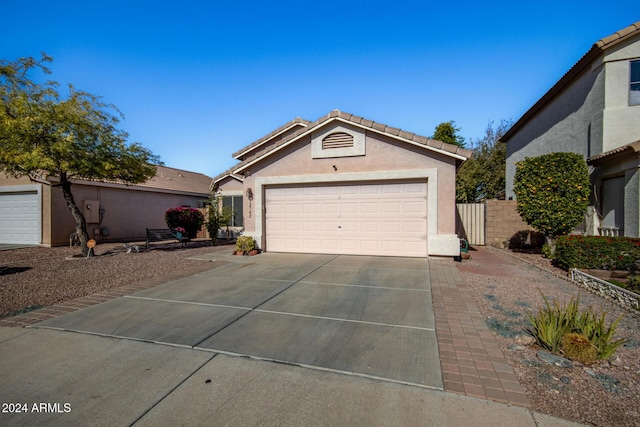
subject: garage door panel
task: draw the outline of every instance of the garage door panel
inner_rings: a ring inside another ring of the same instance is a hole
[[[363,202],[365,203],[361,203],[361,213],[364,215],[371,214],[378,215],[380,212],[381,208],[379,203],[377,202]]]
[[[410,233],[412,234],[417,233],[422,234],[426,236],[427,229],[426,228],[426,221],[424,222],[411,221],[407,221],[402,223],[403,231],[406,233]]]
[[[382,232],[387,233],[394,233],[401,232],[403,227],[402,228],[402,223],[396,221],[392,222],[387,221],[382,223]]]
[[[0,243],[27,244],[40,244],[40,223],[41,219],[40,210],[39,195],[37,191],[27,191],[23,192],[14,192],[0,193]]]
[[[426,256],[427,202],[427,183],[377,183],[372,184],[266,188],[265,192],[266,214],[266,251],[279,251],[375,255],[406,256]],[[286,199],[287,209],[274,208]]]

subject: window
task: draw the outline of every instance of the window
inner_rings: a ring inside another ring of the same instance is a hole
[[[234,213],[229,223],[229,226],[234,227],[243,227],[243,196],[223,196],[222,201],[222,207],[231,207]]]
[[[630,84],[629,105],[640,105],[640,60],[630,61]]]

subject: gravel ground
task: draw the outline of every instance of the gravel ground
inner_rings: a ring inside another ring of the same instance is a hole
[[[566,272],[551,265],[550,261],[538,254],[512,253],[486,248],[505,263],[498,268],[490,271],[474,264],[474,259],[462,262],[468,265],[461,267],[463,277],[478,306],[501,343],[501,348],[528,394],[536,411],[589,425],[604,426],[640,426],[640,314],[623,308],[552,274],[545,273],[530,264],[545,268],[560,276],[566,276]],[[629,341],[617,350],[610,362],[605,360],[590,366],[582,366],[574,362],[574,368],[562,368],[542,362],[537,356],[538,347],[531,345],[524,346],[517,343],[515,337],[528,326],[528,315],[537,311],[544,303],[540,291],[550,299],[555,298],[562,302],[568,302],[572,296],[580,295],[580,308],[591,306],[595,309],[606,311],[609,322],[622,315],[615,338],[625,338]],[[526,260],[529,264],[519,261],[515,256]]]
[[[187,259],[195,255],[209,253],[213,250],[233,250],[233,245],[212,246],[208,240],[190,242],[184,248],[178,243],[152,243],[150,250],[144,250],[144,242],[133,243],[141,246],[141,253],[127,253],[122,244],[102,244],[94,248],[96,256],[88,259],[82,258],[68,259],[79,253],[79,247],[58,247],[54,248],[38,247],[0,251],[0,318],[10,316],[31,309],[42,307],[153,278],[187,269],[204,261]]]
[[[534,410],[589,425],[606,426],[640,426],[640,314],[626,310],[551,274],[543,272],[529,264],[533,264],[552,270],[561,276],[567,274],[551,266],[549,261],[536,254],[514,254],[528,261],[528,264],[505,252],[486,248],[503,261],[498,267],[484,268],[474,257],[459,264],[466,286],[497,336],[503,351],[530,397]],[[96,249],[96,257],[88,259],[66,259],[78,253],[78,248],[51,248],[35,247],[0,252],[0,317],[5,317],[22,311],[49,305],[182,270],[186,270],[205,261],[189,260],[188,257],[217,250],[233,251],[231,245],[212,247],[208,241],[195,241],[183,248],[177,243],[155,243],[149,251],[127,254],[121,244],[101,244]],[[604,362],[589,366],[576,366],[570,369],[546,364],[537,358],[535,346],[519,346],[515,339],[527,327],[527,315],[537,310],[543,303],[540,291],[549,297],[565,301],[580,293],[582,307],[590,306],[607,311],[610,320],[622,315],[616,336],[628,338],[628,343],[616,351],[614,363]]]

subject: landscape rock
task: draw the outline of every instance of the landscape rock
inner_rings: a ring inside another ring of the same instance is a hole
[[[622,363],[621,359],[617,356],[612,356],[608,361],[610,366],[617,367],[622,365]]]
[[[536,353],[538,358],[546,363],[560,367],[565,368],[573,368],[572,362],[565,358],[560,356],[555,355],[546,351],[540,350]]]
[[[535,338],[530,335],[519,335],[515,337],[515,339],[516,343],[520,345],[526,346],[527,345],[531,345],[535,342]]]

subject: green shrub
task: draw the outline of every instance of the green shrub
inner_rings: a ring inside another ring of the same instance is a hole
[[[620,317],[607,326],[605,320],[606,312],[597,313],[590,307],[580,312],[579,305],[579,295],[571,298],[570,302],[562,305],[555,300],[551,304],[546,296],[542,295],[546,306],[539,309],[537,315],[530,315],[529,319],[531,326],[529,331],[540,346],[554,353],[559,353],[563,345],[562,339],[566,334],[573,333],[581,335],[587,338],[592,346],[597,350],[596,359],[609,359],[616,349],[627,340],[623,339],[613,340],[613,336],[620,320]],[[571,353],[566,355],[571,358]]]
[[[640,261],[640,239],[636,238],[570,235],[558,237],[556,241],[556,250],[554,256],[554,260],[557,265],[565,269],[574,268],[612,270],[626,270],[634,273],[638,268],[636,261]]]
[[[256,243],[252,236],[242,235],[237,238],[236,243],[236,251],[241,251],[239,252],[247,253],[256,248]]]
[[[625,284],[624,288],[630,290],[630,291],[635,293],[640,294],[640,275],[632,275],[628,276],[627,281]]]
[[[178,207],[176,208],[171,208],[165,212],[165,222],[170,229],[175,229],[178,227],[183,227],[188,238],[195,238],[198,232],[204,223],[204,216],[198,209],[187,207]]]
[[[584,214],[587,209],[590,192],[590,182],[588,168],[583,156],[575,153],[557,152],[532,158],[528,158],[516,163],[516,170],[514,180],[514,190],[517,200],[517,211],[525,222],[549,238],[570,233],[584,218]]]

